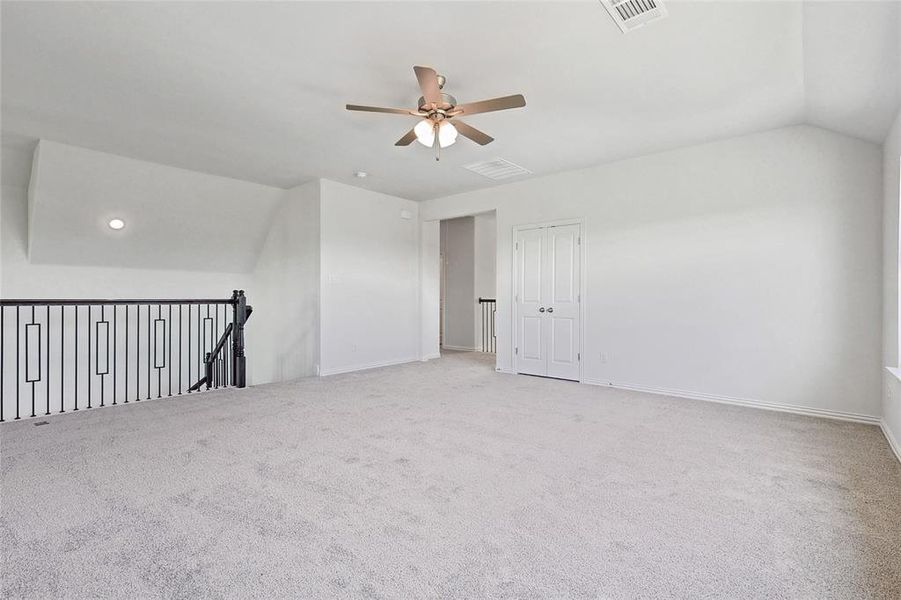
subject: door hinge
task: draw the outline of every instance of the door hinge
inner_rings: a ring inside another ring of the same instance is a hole
[[[518,355],[518,347],[515,347],[515,354]]]
[[[581,354],[579,353],[577,353],[577,361],[580,361],[581,359]]]
[[[578,236],[577,239],[577,244],[580,245],[581,245],[581,236]]]
[[[515,244],[515,250],[518,250],[519,248],[519,244],[517,241]]]

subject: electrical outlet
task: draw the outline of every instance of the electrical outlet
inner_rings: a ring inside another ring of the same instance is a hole
[[[608,361],[608,354],[604,352],[600,353],[600,362],[605,365]]]

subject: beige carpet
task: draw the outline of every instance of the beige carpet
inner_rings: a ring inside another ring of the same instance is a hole
[[[901,598],[901,468],[875,427],[495,373],[483,356],[458,354],[436,361],[326,378],[143,403],[55,417],[45,427],[22,421],[2,426],[2,594],[12,598]]]

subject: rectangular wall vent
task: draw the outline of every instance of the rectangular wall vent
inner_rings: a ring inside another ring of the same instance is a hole
[[[661,0],[600,0],[619,28],[625,33],[643,26],[650,22],[658,20],[666,16],[667,12]]]
[[[483,176],[493,180],[503,180],[522,175],[532,174],[530,171],[502,158],[495,158],[495,159],[464,165],[464,168]]]

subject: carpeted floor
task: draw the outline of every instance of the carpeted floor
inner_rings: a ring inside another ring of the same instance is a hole
[[[150,402],[50,418],[47,426],[16,422],[2,426],[2,594],[11,598],[901,598],[901,468],[876,427],[495,373],[487,356],[455,353],[440,360],[319,379]]]

